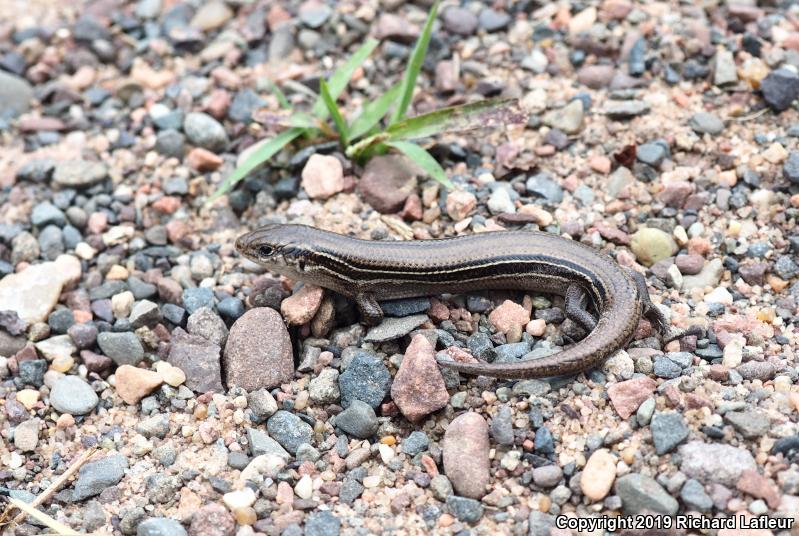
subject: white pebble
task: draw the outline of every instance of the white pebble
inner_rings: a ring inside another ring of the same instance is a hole
[[[395,453],[393,449],[389,446],[384,444],[380,444],[379,449],[380,455],[383,463],[387,464],[394,459]]]
[[[311,498],[313,493],[313,483],[311,477],[308,475],[303,475],[300,479],[294,488],[295,493],[299,498],[307,500]]]

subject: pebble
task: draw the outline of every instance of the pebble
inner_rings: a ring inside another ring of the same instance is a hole
[[[563,476],[561,468],[556,465],[546,465],[544,466],[534,468],[532,472],[533,481],[536,486],[547,489],[556,486],[560,481]]]
[[[8,72],[0,71],[0,116],[13,117],[21,115],[29,110],[30,102],[34,96],[33,89],[27,81]]]
[[[228,329],[224,322],[211,308],[205,307],[201,307],[193,312],[189,317],[187,322],[186,329],[188,333],[202,337],[220,347],[224,347],[228,337],[229,333]]]
[[[210,308],[214,308],[214,297],[212,289],[201,287],[197,287],[195,288],[188,288],[183,291],[182,296],[183,306],[190,315],[203,307]]]
[[[338,383],[339,377],[339,372],[331,368],[326,368],[321,371],[317,377],[312,379],[308,385],[308,390],[310,399],[318,404],[332,404],[338,402],[341,395]]]
[[[37,418],[33,418],[17,425],[14,429],[14,445],[17,450],[21,452],[33,452],[35,449],[39,441],[39,430],[41,426],[41,420]]]
[[[730,445],[715,443],[705,443],[701,441],[692,441],[679,447],[679,453],[681,457],[680,470],[688,476],[706,484],[717,483],[727,486],[734,486],[745,469],[756,469],[755,461],[748,450]]]
[[[305,520],[305,527],[304,536],[339,536],[341,527],[341,522],[331,511],[318,511],[308,515]]]
[[[138,525],[136,535],[139,536],[187,536],[187,533],[183,526],[177,520],[163,517],[154,517],[146,520]]]
[[[190,22],[190,25],[203,31],[212,31],[222,26],[233,16],[233,12],[224,2],[218,1],[212,1],[202,4],[194,15]]]
[[[794,71],[787,68],[781,68],[771,71],[760,83],[760,91],[767,105],[773,110],[778,113],[787,109],[791,106],[792,102],[799,98],[799,75]]]
[[[606,449],[597,449],[589,458],[583,470],[580,480],[580,488],[585,496],[594,502],[600,501],[604,499],[610,491],[616,478],[616,458]]]
[[[29,324],[46,321],[48,316],[58,301],[63,287],[63,280],[57,277],[51,277],[57,265],[51,261],[31,266],[21,272],[5,275],[0,282],[0,310],[7,310],[16,312],[20,319]]]
[[[148,300],[140,300],[134,304],[130,311],[128,319],[135,330],[144,326],[153,327],[163,319],[158,304]]]
[[[196,510],[191,517],[191,524],[189,530],[189,536],[233,536],[235,528],[235,520],[225,507],[218,503],[208,503]]]
[[[412,432],[409,436],[402,441],[401,447],[401,451],[410,456],[414,456],[423,452],[428,449],[430,442],[429,438],[426,433],[417,430]]]
[[[507,13],[490,8],[483,8],[478,15],[478,25],[484,30],[488,32],[493,32],[501,30],[508,26],[511,21],[511,17]]]
[[[424,335],[418,334],[413,337],[405,353],[402,362],[391,386],[391,397],[402,413],[411,422],[418,422],[431,413],[445,407],[449,400],[449,395],[443,378],[435,358],[435,349]]]
[[[477,204],[477,200],[474,194],[461,190],[455,190],[448,193],[446,200],[446,211],[448,216],[455,222],[460,222],[470,215],[475,209]]]
[[[326,199],[342,191],[345,186],[343,175],[343,168],[341,162],[335,157],[326,155],[314,154],[307,161],[302,171],[302,179],[301,183],[303,188],[311,199]]]
[[[310,425],[305,422],[297,416],[287,411],[280,410],[271,416],[267,422],[267,429],[269,434],[284,448],[292,454],[295,454],[299,446],[304,443],[313,444],[313,431]]]
[[[671,379],[679,377],[682,373],[681,367],[676,363],[664,356],[656,356],[654,360],[654,366],[653,371],[656,376],[662,378]]]
[[[223,358],[226,385],[236,385],[248,391],[252,391],[263,388],[271,388],[290,381],[294,374],[294,362],[291,341],[283,320],[278,312],[268,307],[257,307],[249,310],[234,323],[230,330]]]
[[[265,455],[273,455],[281,457],[287,460],[290,458],[289,453],[274,439],[262,431],[254,428],[247,428],[247,438],[251,453],[253,457],[259,457]]]
[[[573,100],[562,108],[551,111],[544,115],[542,120],[545,124],[568,134],[576,134],[581,130],[583,121],[584,109],[582,102],[579,100]]]
[[[278,409],[277,402],[267,389],[259,389],[249,393],[247,397],[248,407],[252,412],[256,422],[263,422],[274,414]]]
[[[607,390],[610,399],[616,411],[622,419],[628,419],[638,408],[654,391],[657,384],[651,378],[645,377],[640,377],[611,385]]]
[[[657,481],[646,475],[631,473],[618,478],[615,485],[616,494],[620,497],[625,515],[636,515],[645,511],[668,515],[675,515],[678,509],[678,503]]]
[[[791,151],[788,156],[783,165],[783,177],[792,183],[796,184],[799,183],[799,151]]]
[[[529,177],[525,183],[526,192],[536,197],[543,198],[547,204],[555,206],[559,204],[563,199],[563,189],[547,172],[541,172]]]
[[[610,119],[629,119],[634,117],[648,114],[650,110],[649,105],[645,102],[637,100],[625,100],[621,101],[608,101],[605,106],[603,111]]]
[[[470,523],[476,523],[483,515],[483,506],[479,501],[472,498],[462,497],[455,495],[449,495],[446,500],[447,507],[455,516],[460,521]]]
[[[53,408],[62,413],[68,413],[72,415],[85,415],[89,413],[97,406],[99,399],[97,395],[88,383],[75,376],[64,376],[55,382],[50,393],[50,403]]]
[[[506,299],[503,303],[492,311],[489,316],[489,321],[499,332],[507,334],[513,330],[524,328],[530,321],[530,312],[521,305]]]
[[[355,356],[339,378],[339,386],[341,394],[341,406],[347,408],[353,400],[360,400],[367,403],[373,408],[377,408],[388,394],[391,387],[391,375],[380,357],[368,351],[360,350]]]
[[[358,183],[358,187],[364,200],[376,210],[381,213],[388,214],[396,213],[402,209],[409,195],[416,191],[418,169],[406,157],[398,155],[380,155],[369,160]]]
[[[117,394],[122,398],[125,403],[132,405],[138,404],[140,400],[151,393],[163,383],[162,377],[156,372],[150,370],[138,368],[130,365],[125,364],[118,367],[115,374]]]
[[[724,131],[725,128],[724,123],[717,115],[707,112],[698,112],[691,117],[689,121],[689,127],[699,134],[704,134],[717,135]]]
[[[701,483],[694,479],[687,479],[680,492],[680,498],[685,505],[689,508],[701,512],[707,512],[711,510],[713,506],[713,500],[705,491],[704,487]]]
[[[378,422],[374,410],[370,405],[358,400],[353,400],[348,407],[336,417],[336,426],[349,435],[362,439],[367,439],[375,434],[378,428]]]
[[[230,142],[224,128],[218,121],[208,114],[200,112],[191,112],[186,115],[183,125],[183,129],[188,140],[193,144],[213,152],[223,151]]]
[[[458,494],[475,499],[480,499],[486,494],[490,476],[490,471],[488,426],[484,418],[476,413],[468,412],[460,415],[453,419],[447,428],[442,442],[444,471]]]
[[[167,360],[169,364],[180,369],[185,375],[185,385],[193,391],[203,393],[211,391],[218,392],[223,392],[224,388],[222,384],[222,372],[219,359],[221,350],[219,345],[201,336],[190,334],[178,327],[172,333],[169,352]]]
[[[118,365],[137,365],[144,357],[144,349],[136,334],[129,332],[103,332],[98,334],[97,339],[97,343],[104,354],[109,357]]]
[[[47,360],[52,361],[69,358],[75,353],[77,349],[68,335],[58,335],[35,343],[36,348]]]
[[[740,412],[736,411],[728,412],[724,415],[724,420],[733,426],[737,432],[747,439],[756,439],[766,434],[770,428],[770,423],[768,417],[759,411],[753,410]]]
[[[657,454],[662,455],[673,450],[678,445],[684,441],[689,436],[689,430],[682,415],[675,412],[658,412],[653,415],[650,426],[654,445]]]
[[[300,325],[308,323],[315,316],[321,305],[324,294],[324,289],[315,285],[310,284],[306,284],[297,292],[282,301],[280,308],[282,314],[290,325]]]
[[[419,314],[399,318],[391,317],[384,318],[380,324],[369,329],[364,338],[364,342],[383,342],[397,339],[406,335],[429,320],[427,314]]]
[[[126,458],[120,454],[112,454],[99,460],[88,462],[80,468],[76,482],[73,490],[72,501],[81,501],[93,496],[98,495],[106,489],[120,482],[129,466]]]
[[[431,308],[431,302],[429,298],[425,297],[413,298],[393,300],[380,302],[380,306],[385,316],[403,317],[408,316],[426,311]]]
[[[656,228],[645,227],[638,230],[632,236],[630,247],[635,255],[637,260],[646,266],[651,266],[657,262],[672,256],[677,252],[677,246],[674,240],[668,233]]]
[[[102,163],[84,160],[68,160],[64,161],[59,161],[54,168],[53,181],[63,187],[72,188],[86,188],[103,181],[108,175],[108,170],[106,165]]]

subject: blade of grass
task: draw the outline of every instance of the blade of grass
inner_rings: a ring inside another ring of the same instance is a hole
[[[346,62],[337,69],[329,79],[327,83],[330,95],[333,99],[337,99],[343,91],[352,77],[356,69],[361,66],[377,46],[380,43],[374,39],[368,39]],[[321,119],[326,119],[328,111],[321,95],[314,104],[312,111],[315,116]]]
[[[220,186],[209,198],[207,203],[211,203],[229,191],[237,183],[261,164],[268,160],[293,140],[305,132],[305,129],[299,128],[292,128],[282,132],[263,145],[257,150],[244,162],[233,171],[223,182]]]
[[[485,99],[484,100],[457,106],[436,110],[432,112],[410,118],[390,126],[385,131],[390,140],[405,140],[422,138],[445,132],[461,131],[479,128],[495,127],[523,121],[523,114],[512,107],[516,99],[509,98]]]
[[[398,82],[380,97],[364,106],[362,111],[352,122],[350,126],[350,139],[354,140],[367,133],[385,116],[391,106],[396,100],[402,88],[401,82]]]
[[[289,110],[291,106],[287,98],[281,89],[270,79],[268,83],[270,91],[275,95],[281,108]]]
[[[320,96],[321,96],[338,132],[340,142],[343,148],[348,146],[349,130],[346,122],[342,116],[334,98],[330,94],[327,82],[324,79],[320,81]]]
[[[394,148],[404,154],[409,158],[418,166],[436,180],[444,185],[448,188],[452,188],[453,185],[447,177],[445,171],[441,166],[429,152],[420,146],[410,142],[402,141],[386,142],[386,145]]]
[[[425,58],[431,37],[433,24],[437,15],[439,4],[438,0],[432,6],[425,24],[412,52],[410,59],[402,80],[403,87],[402,94],[399,105],[394,110],[390,123],[393,124],[403,119],[411,102],[417,79]]]

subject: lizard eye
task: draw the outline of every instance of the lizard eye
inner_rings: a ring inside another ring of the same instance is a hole
[[[267,257],[271,256],[274,252],[274,248],[268,245],[258,246],[258,254],[262,257]]]

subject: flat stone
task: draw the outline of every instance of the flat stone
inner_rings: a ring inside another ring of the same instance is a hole
[[[752,411],[728,412],[724,415],[724,420],[729,423],[746,439],[756,439],[766,434],[770,427],[770,422],[767,415],[759,411],[753,410]]]
[[[364,342],[383,342],[400,338],[406,335],[429,320],[427,314],[419,314],[410,316],[397,318],[384,318],[380,324],[371,328],[366,334],[364,338]]]
[[[628,419],[638,408],[654,391],[657,385],[655,381],[647,377],[639,377],[612,385],[608,389],[608,395],[614,407],[619,415],[624,419]]]
[[[723,121],[716,115],[708,112],[698,112],[692,116],[689,122],[689,126],[696,132],[700,134],[708,133],[706,134],[717,135],[724,131],[725,126]]]
[[[234,323],[230,331],[224,353],[225,380],[228,386],[236,385],[248,391],[252,391],[263,388],[269,389],[290,381],[294,374],[294,364],[291,340],[282,318],[278,312],[270,308],[260,307],[249,310]]]
[[[54,170],[53,177],[54,182],[64,187],[77,188],[83,188],[91,186],[105,180],[108,175],[108,171],[107,166],[103,163],[84,160],[69,160],[58,162]]]
[[[470,412],[459,415],[453,420],[447,428],[442,442],[444,471],[458,494],[475,499],[481,499],[486,493],[490,478],[489,441],[488,426],[484,418],[476,413]]]
[[[175,328],[171,337],[169,354],[167,361],[172,365],[182,370],[186,377],[185,385],[193,391],[201,393],[210,392],[224,392],[220,359],[221,349],[219,345],[201,336],[189,334],[181,328]]]
[[[37,447],[39,440],[39,430],[41,426],[41,420],[37,418],[33,418],[18,424],[14,429],[14,445],[17,450],[21,452],[33,452]]]
[[[615,488],[616,494],[620,497],[625,515],[636,515],[645,511],[668,515],[675,515],[678,509],[678,502],[652,478],[641,474],[632,473],[623,476],[616,480]]]
[[[375,408],[379,406],[388,394],[391,386],[391,374],[380,357],[369,351],[360,350],[355,356],[339,378],[339,386],[341,394],[341,406],[347,408],[353,400],[360,400]]]
[[[412,340],[405,353],[404,357],[391,387],[391,396],[404,416],[411,422],[417,422],[429,414],[446,406],[449,398],[445,383],[435,358],[435,350],[429,341],[422,334],[417,334]]]
[[[72,415],[84,415],[90,413],[96,406],[100,399],[88,383],[76,376],[64,376],[55,382],[50,393],[50,403],[53,408],[62,413],[68,413]]]
[[[229,140],[226,132],[223,126],[215,119],[209,115],[201,112],[193,112],[186,115],[183,126],[185,134],[191,143],[198,146],[213,152],[218,152],[222,151],[227,147]]]
[[[692,441],[678,448],[682,458],[680,466],[680,470],[688,476],[696,479],[706,484],[718,483],[731,487],[735,485],[745,469],[756,469],[755,461],[750,452],[746,449],[718,443],[705,443],[701,441]]]
[[[373,408],[368,404],[359,400],[353,400],[348,407],[336,417],[336,426],[349,435],[357,438],[364,439],[372,437],[377,431],[379,424]]]
[[[225,346],[229,333],[229,331],[224,321],[211,308],[205,307],[201,307],[192,313],[188,319],[186,329],[190,334],[200,336],[217,345],[221,348]]]
[[[0,71],[0,116],[16,117],[28,111],[30,106],[30,102],[34,96],[33,89],[29,83],[24,79],[4,71]]]
[[[468,523],[475,523],[480,520],[483,514],[483,506],[479,501],[472,498],[450,495],[446,500],[447,506],[451,513],[460,521]]]
[[[313,444],[313,431],[310,425],[305,422],[297,416],[287,411],[279,410],[267,421],[267,428],[269,435],[291,454],[295,454],[300,445],[306,443]]]
[[[409,195],[416,190],[418,170],[414,164],[405,157],[400,155],[380,155],[369,160],[359,181],[358,186],[365,201],[379,212],[388,214],[400,211]]]
[[[685,423],[684,419],[680,413],[672,412],[667,413],[663,412],[658,412],[653,415],[650,426],[657,455],[661,455],[671,451],[688,437],[689,430]]]
[[[281,302],[281,312],[289,324],[294,325],[301,325],[310,322],[319,309],[321,305],[324,294],[324,289],[318,286],[310,284],[306,284],[298,291]]]
[[[186,530],[177,520],[163,517],[150,518],[138,525],[136,536],[187,536]]]
[[[131,332],[103,332],[98,334],[97,342],[104,354],[109,357],[118,365],[137,365],[144,357],[144,350],[142,345],[137,336]]]
[[[133,405],[137,404],[140,400],[151,393],[163,383],[163,380],[157,372],[128,365],[122,365],[117,368],[115,374],[117,394],[128,404]]]
[[[9,274],[0,280],[0,310],[8,310],[16,312],[19,318],[29,324],[46,321],[48,316],[58,301],[65,281],[59,277],[53,277],[57,265],[53,261],[40,264],[30,266],[21,272]]]
[[[85,499],[99,494],[104,490],[120,482],[124,476],[125,469],[128,469],[128,462],[126,458],[120,454],[113,454],[102,459],[86,463],[79,471],[77,480],[74,487],[72,501],[81,501]]]

